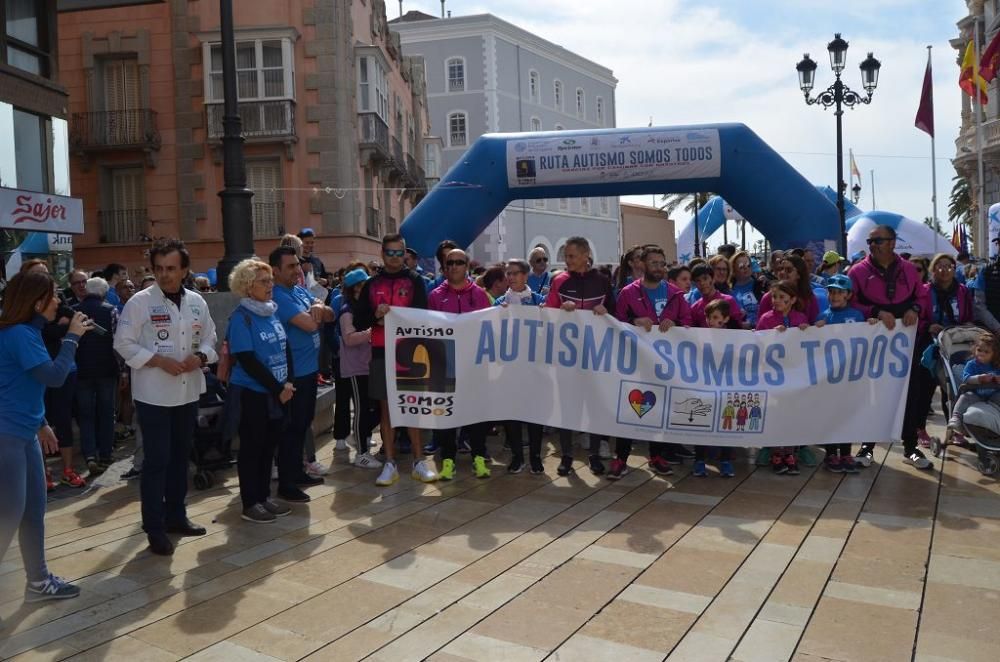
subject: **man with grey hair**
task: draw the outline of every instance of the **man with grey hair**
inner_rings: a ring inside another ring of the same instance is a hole
[[[92,478],[103,473],[111,463],[114,437],[115,403],[118,376],[120,371],[119,362],[113,348],[113,335],[117,328],[118,314],[117,308],[105,300],[109,289],[109,284],[104,278],[94,277],[86,281],[84,297],[74,308],[84,313],[106,332],[87,334],[81,339],[76,357],[78,380],[75,396],[81,448]]]
[[[544,247],[540,246],[536,246],[529,254],[528,259],[531,269],[527,281],[527,285],[531,290],[544,296],[548,294],[552,281],[552,277],[549,271],[549,257]]]

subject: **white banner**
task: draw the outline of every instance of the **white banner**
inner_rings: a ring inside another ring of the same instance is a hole
[[[542,186],[718,177],[721,170],[721,156],[718,130],[711,129],[670,130],[651,130],[631,133],[561,135],[553,133],[546,137],[513,139],[507,142],[507,162],[508,184],[511,188]]]
[[[81,199],[51,194],[4,188],[0,187],[0,228],[6,228],[29,231],[80,234],[84,233],[83,203]]]
[[[516,420],[625,438],[727,446],[763,446],[886,441],[900,437],[914,338],[914,328],[889,331],[882,325],[854,324],[761,332],[675,328],[663,333],[622,324],[609,315],[512,305],[459,315],[392,307],[386,326],[386,357],[389,406],[393,425],[433,429],[453,428],[480,421]]]

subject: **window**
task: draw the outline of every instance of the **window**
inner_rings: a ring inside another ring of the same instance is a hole
[[[465,91],[465,63],[464,58],[451,58],[446,62],[447,82],[447,90],[450,92],[461,92]]]
[[[370,56],[363,56],[358,58],[358,79],[359,83],[358,100],[358,112],[375,112],[388,126],[389,120],[389,107],[388,84],[386,69],[378,57]]]
[[[439,167],[440,159],[440,149],[439,144],[428,142],[424,144],[425,156],[424,163],[425,173],[427,178],[440,178],[440,173]]]
[[[590,215],[590,197],[584,197],[580,199],[580,205],[581,213]]]
[[[101,67],[101,73],[103,80],[103,97],[104,105],[103,110],[110,111],[118,111],[133,110],[139,108],[141,104],[141,100],[137,59],[133,57],[126,58],[113,58],[104,60]]]
[[[565,263],[565,244],[559,247],[557,254],[556,261],[560,263]]]
[[[280,161],[274,160],[247,161],[247,187],[254,192],[252,203],[253,235],[255,239],[279,237],[284,231],[283,212],[283,201],[281,192],[282,182],[280,167]]]
[[[49,75],[49,57],[47,39],[47,31],[48,21],[45,10],[45,3],[40,0],[6,0],[5,7],[4,61],[9,65],[36,75],[45,76]]]
[[[609,198],[605,197],[600,197],[600,212],[602,216],[610,216],[610,209]]]
[[[291,42],[287,39],[270,39],[264,40],[240,41],[236,43],[236,60],[237,94],[239,100],[294,99],[294,79],[292,68]],[[209,77],[209,101],[220,102],[224,99],[222,75],[222,44],[212,44],[210,48]]]
[[[553,90],[554,94],[554,107],[558,110],[563,110],[563,89],[561,81],[554,81],[554,86]]]
[[[539,101],[539,74],[535,71],[529,71],[529,100],[536,103]]]
[[[540,119],[536,117],[532,117],[530,121],[530,125],[531,131],[536,131],[534,132],[541,131],[542,126]]]
[[[577,88],[576,93],[576,114],[578,118],[583,118],[585,113],[585,101],[584,92],[581,88]]]
[[[16,187],[22,189],[41,192],[49,192],[50,170],[49,155],[51,151],[49,135],[49,123],[44,117],[14,108],[13,113],[14,145],[14,161],[16,168]]]
[[[604,109],[603,98],[597,96],[596,103],[596,119],[598,124],[604,126]]]
[[[454,147],[465,146],[467,143],[467,115],[463,112],[456,112],[448,115],[449,139],[449,146]]]
[[[148,220],[146,206],[144,167],[119,167],[106,170],[103,180],[104,190],[103,195],[104,203],[100,216],[100,230],[102,243],[133,243],[141,241],[140,236],[148,231]]]
[[[559,198],[558,206],[559,210],[564,212],[569,210],[569,202],[568,198]]]

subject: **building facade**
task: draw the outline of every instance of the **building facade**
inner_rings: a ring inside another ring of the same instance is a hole
[[[636,245],[641,246],[652,244],[660,246],[664,249],[668,264],[677,262],[677,244],[675,236],[675,222],[669,218],[667,212],[655,207],[625,203],[620,203],[621,227],[623,252]]]
[[[239,109],[242,122],[248,188],[254,191],[252,224],[257,255],[266,255],[282,234],[312,228],[317,234],[316,252],[330,268],[379,256],[381,234],[393,230],[426,192],[423,142],[428,126],[423,62],[403,55],[398,36],[389,31],[384,0],[288,0],[284,2],[233,0]],[[224,255],[219,191],[223,189],[222,136],[223,94],[219,2],[211,0],[153,0],[137,6],[117,7],[114,0],[90,2],[63,0],[59,17],[60,66],[69,97],[71,170],[74,191],[85,199],[86,233],[75,242],[76,262],[87,268],[113,261],[134,265],[141,262],[152,237],[179,236],[189,245],[196,271],[212,267]]]
[[[490,14],[442,18],[412,11],[389,23],[400,35],[405,52],[422,56],[425,61],[432,133],[442,137],[440,168],[446,172],[480,136],[486,133],[609,128],[615,126],[615,92],[617,81],[610,70]],[[592,243],[596,263],[618,263],[620,250],[618,197],[592,197],[588,198],[515,201],[506,208],[471,247],[473,257],[484,264],[526,255],[534,246],[544,246],[558,265],[566,238],[575,235],[586,236]]]

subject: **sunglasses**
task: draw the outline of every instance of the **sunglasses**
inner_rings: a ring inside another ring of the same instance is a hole
[[[463,266],[467,265],[467,261],[461,260],[447,260],[444,265],[448,267],[457,266]]]
[[[386,257],[403,257],[405,254],[405,249],[383,249],[383,252]]]
[[[875,237],[867,239],[867,245],[881,245],[885,243],[891,242],[895,240],[894,238],[884,237]]]
[[[536,258],[536,259],[531,262],[535,264],[540,263],[548,263],[549,259],[546,257],[542,257],[540,258]]]

